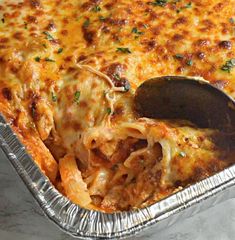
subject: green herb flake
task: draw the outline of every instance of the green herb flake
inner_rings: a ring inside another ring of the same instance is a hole
[[[156,6],[165,7],[167,5],[168,1],[169,0],[155,0],[155,1],[150,3],[151,5]]]
[[[134,27],[131,32],[138,35],[142,35],[144,33],[140,31],[135,27]]]
[[[105,90],[103,91],[103,95],[105,98],[108,92]]]
[[[126,91],[127,93],[130,89],[130,85],[128,81],[124,86],[125,93]]]
[[[59,54],[63,52],[63,48],[59,48],[57,52]]]
[[[143,26],[146,30],[148,28],[148,24],[143,24]]]
[[[187,9],[192,8],[192,2],[190,2],[188,3],[182,7],[176,10],[177,13],[180,13],[183,9]]]
[[[235,66],[235,58],[234,58],[232,59],[231,59],[227,61],[226,62],[221,68],[221,70],[226,72],[231,73],[231,71]]]
[[[111,108],[109,106],[106,110],[106,111],[109,116],[112,112]]]
[[[43,33],[46,37],[47,40],[54,40],[54,38],[49,32],[45,31]]]
[[[81,92],[80,91],[76,91],[74,94],[74,102],[78,104],[80,99]]]
[[[41,45],[44,46],[42,47],[47,48],[46,44],[45,43]]]
[[[81,16],[80,16],[76,18],[76,21],[78,21],[83,17]]]
[[[130,54],[131,52],[129,48],[118,47],[116,50],[116,52],[126,53]]]
[[[101,11],[101,10],[100,6],[97,5],[93,7],[92,10],[93,12],[97,12]]]
[[[24,29],[26,29],[27,31],[28,27],[28,23],[26,22],[24,22]]]
[[[186,63],[188,66],[192,66],[193,64],[193,60],[191,59],[186,62]]]
[[[181,54],[175,54],[173,57],[177,59],[183,59],[185,57]]]
[[[40,62],[41,58],[38,56],[33,59],[37,62]]]
[[[180,153],[179,151],[179,156],[184,158],[185,156],[186,158],[186,153],[182,151]]]
[[[120,78],[119,74],[114,74],[113,77],[117,80],[121,80],[121,76]]]
[[[57,97],[52,91],[51,95],[52,97],[52,101],[55,102],[57,101]]]
[[[192,2],[190,2],[183,7],[185,8],[191,8],[192,6]]]
[[[55,62],[55,60],[51,59],[47,57],[46,56],[45,61],[50,62]]]
[[[83,27],[86,28],[90,25],[90,20],[88,19],[86,19],[83,24]]]
[[[106,18],[102,16],[99,16],[99,20],[101,21],[105,21]]]
[[[230,19],[229,17],[229,21],[231,24],[235,24],[235,19],[231,17]]]

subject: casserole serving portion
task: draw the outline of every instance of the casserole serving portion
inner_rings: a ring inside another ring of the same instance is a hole
[[[235,97],[235,0],[221,1],[216,0],[204,1],[173,1],[169,0],[141,1],[120,0],[60,1],[27,0],[23,1],[2,1],[0,7],[0,110],[37,164],[57,189],[75,203],[85,208],[109,212],[128,210],[145,207],[189,185],[214,174],[232,165],[235,160],[234,146],[230,143],[227,136],[217,130],[201,129],[189,122],[139,118],[133,107],[133,98],[136,88],[148,78],[167,75],[177,75],[202,77],[219,88],[224,89],[230,96]]]

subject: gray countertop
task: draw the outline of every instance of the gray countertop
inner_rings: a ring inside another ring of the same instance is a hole
[[[0,149],[0,240],[11,240],[15,239],[20,240],[69,240],[73,238],[64,233],[59,229],[45,217],[35,201],[7,159]],[[173,226],[156,233],[152,236],[147,237],[144,239],[153,240],[203,240],[207,239],[216,240],[235,240],[235,200],[232,199],[185,220],[180,221]],[[141,239],[137,237],[136,239]]]

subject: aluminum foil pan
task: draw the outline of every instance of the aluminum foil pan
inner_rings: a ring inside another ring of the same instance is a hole
[[[235,165],[215,175],[197,183],[158,202],[146,208],[133,211],[108,214],[84,209],[74,204],[56,190],[45,175],[39,169],[18,139],[16,135],[12,130],[10,126],[0,114],[0,146],[8,157],[11,163],[30,191],[44,212],[46,216],[65,232],[75,237],[82,239],[112,239],[127,238],[137,234],[141,237],[148,235],[168,226],[183,218],[190,216],[201,210],[227,199],[232,198],[235,194]]]

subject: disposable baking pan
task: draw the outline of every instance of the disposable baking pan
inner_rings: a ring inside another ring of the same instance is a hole
[[[10,127],[1,114],[0,117],[0,146],[8,157],[11,163],[30,191],[42,209],[46,216],[65,232],[75,237],[83,239],[112,239],[127,238],[132,236],[138,234],[144,238],[145,234],[149,236],[153,233],[172,224],[178,220],[192,215],[201,210],[227,199],[232,198],[235,194],[234,188],[235,186],[235,166],[230,167],[219,173],[186,188],[146,208],[133,211],[121,212],[110,214],[87,210],[80,207],[74,204],[56,190],[47,177],[42,173]]]

